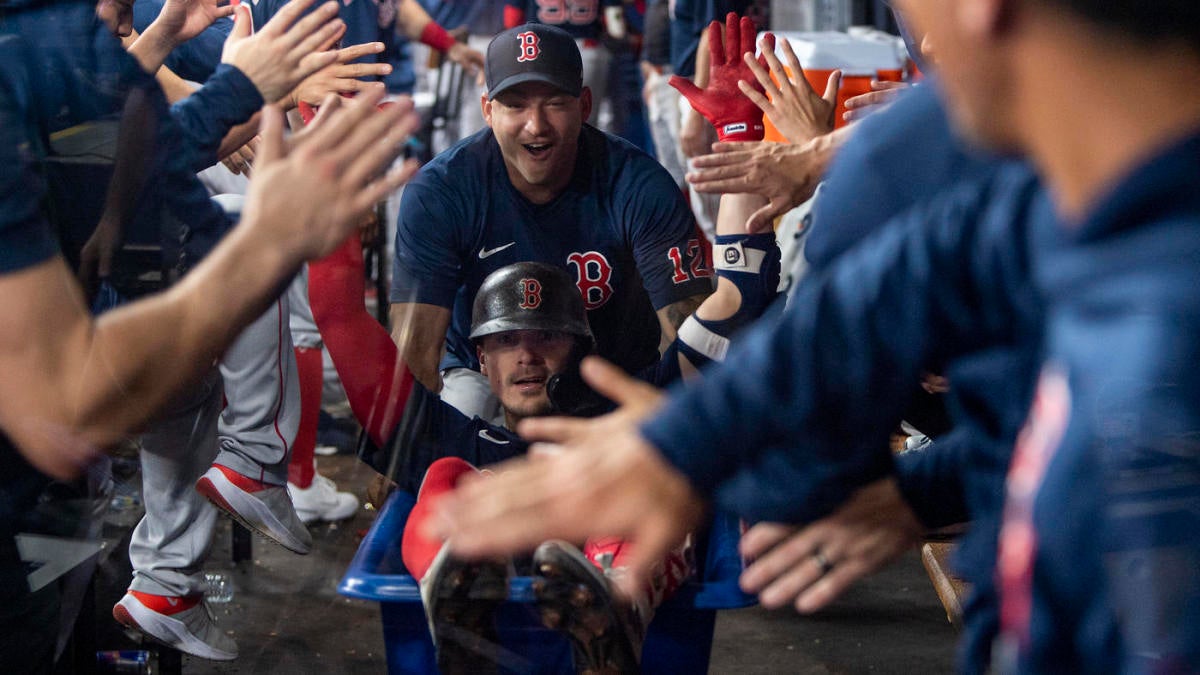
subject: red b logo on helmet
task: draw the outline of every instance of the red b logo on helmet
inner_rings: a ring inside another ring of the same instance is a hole
[[[523,297],[522,301],[519,306],[523,309],[531,310],[539,307],[542,302],[542,286],[538,280],[531,278],[523,278],[519,280]]]
[[[540,39],[537,34],[531,31],[527,31],[517,34],[520,45],[520,52],[517,59],[518,62],[524,62],[536,60],[540,54]]]

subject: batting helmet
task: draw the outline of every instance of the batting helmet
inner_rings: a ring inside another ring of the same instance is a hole
[[[476,340],[490,334],[515,330],[547,330],[560,331],[576,336],[590,348],[593,342],[582,298],[575,284],[563,270],[547,264],[536,262],[523,262],[506,266],[492,273],[484,280],[474,300],[470,338]]]

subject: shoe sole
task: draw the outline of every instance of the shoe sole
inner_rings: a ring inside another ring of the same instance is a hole
[[[469,674],[495,672],[495,655],[500,651],[495,626],[495,613],[508,596],[509,576],[507,566],[495,561],[464,561],[451,558],[449,546],[443,546],[429,568],[440,571],[439,579],[421,586],[421,595],[427,611],[430,632],[437,647],[438,669],[444,674]]]
[[[306,555],[311,551],[311,542],[307,543],[295,538],[271,511],[261,501],[245,496],[244,492],[229,481],[220,470],[210,470],[197,483],[195,489],[228,516],[251,531],[255,532],[267,540],[279,545],[297,554]],[[243,509],[262,519],[261,524],[252,522],[240,514]],[[235,503],[229,502],[214,481],[220,482],[228,487],[228,494]],[[276,532],[272,527],[279,528]]]
[[[126,596],[113,607],[113,617],[119,623],[156,642],[200,658],[219,661],[231,661],[237,658],[237,652],[228,652],[214,648],[190,633],[183,622],[151,610],[145,607],[135,599]]]
[[[639,673],[640,669],[638,658],[614,600],[607,580],[596,566],[572,546],[553,541],[544,543],[534,554],[536,575],[533,586],[537,606],[543,625],[566,635],[571,643],[577,673]]]

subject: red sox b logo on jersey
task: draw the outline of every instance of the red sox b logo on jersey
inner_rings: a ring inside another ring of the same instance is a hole
[[[540,39],[533,31],[528,31],[517,34],[520,46],[520,52],[517,59],[518,62],[526,62],[536,60],[540,54]]]
[[[533,310],[540,306],[542,302],[542,286],[538,280],[531,278],[522,278],[519,282],[523,299],[519,305],[522,309]]]
[[[584,253],[574,252],[567,257],[567,262],[575,267],[577,275],[577,286],[580,292],[587,310],[593,310],[605,304],[614,293],[611,282],[613,268],[604,255],[596,251],[589,251]]]

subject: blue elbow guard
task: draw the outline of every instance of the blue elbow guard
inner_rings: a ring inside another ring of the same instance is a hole
[[[731,317],[716,321],[701,319],[694,314],[688,317],[679,328],[677,341],[679,350],[694,366],[700,367],[711,361],[722,361],[728,349],[730,337],[741,328],[757,319],[777,296],[780,279],[780,252],[773,232],[753,235],[718,235],[713,246],[713,261],[718,277],[726,279],[735,284],[741,296],[741,305]]]

